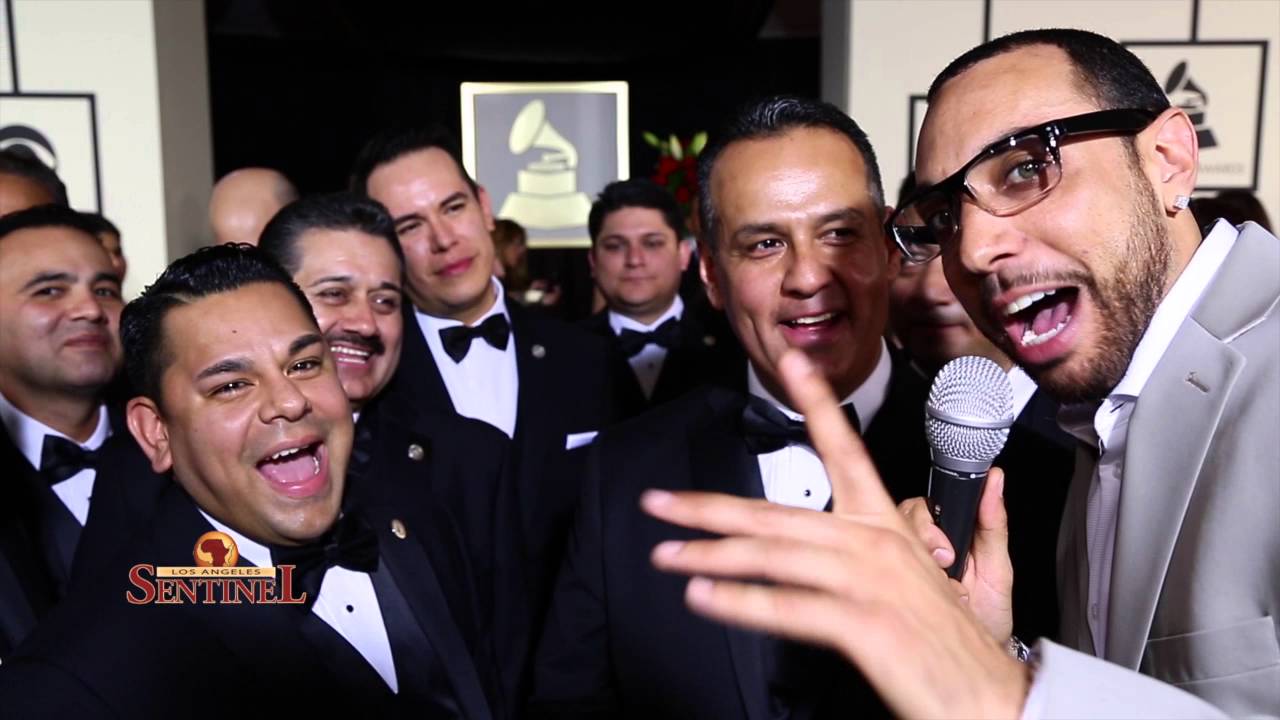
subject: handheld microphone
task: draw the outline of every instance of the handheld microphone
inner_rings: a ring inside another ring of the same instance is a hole
[[[950,361],[939,372],[933,383],[925,409],[925,427],[932,460],[928,494],[928,506],[935,524],[943,530],[955,551],[955,560],[948,570],[948,577],[959,579],[963,574],[976,523],[979,502],[991,464],[1003,448],[1013,421],[1013,390],[1007,375],[994,361],[979,356],[963,356]]]

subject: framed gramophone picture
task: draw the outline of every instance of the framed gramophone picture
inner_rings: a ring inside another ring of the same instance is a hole
[[[509,218],[526,228],[529,248],[590,247],[587,219],[593,197],[611,181],[629,178],[628,121],[628,84],[623,81],[528,83],[461,83],[461,135],[463,164],[469,173],[489,194],[495,218]]]

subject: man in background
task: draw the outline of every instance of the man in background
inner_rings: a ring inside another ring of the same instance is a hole
[[[595,283],[606,299],[607,309],[586,320],[583,327],[613,342],[627,365],[618,364],[614,377],[625,416],[630,416],[677,397],[704,383],[715,382],[741,387],[742,356],[721,344],[686,307],[678,293],[681,277],[691,258],[692,242],[683,239],[684,229],[678,205],[668,193],[644,178],[612,182],[598,196],[589,215],[588,226],[593,242],[588,258]]]
[[[0,216],[31,207],[47,204],[69,205],[65,186],[53,170],[28,153],[11,148],[0,150]]]
[[[298,192],[291,182],[280,172],[269,168],[249,167],[235,170],[227,174],[214,185],[209,202],[209,218],[215,244],[242,243],[256,245],[264,227],[281,208],[298,197]]]

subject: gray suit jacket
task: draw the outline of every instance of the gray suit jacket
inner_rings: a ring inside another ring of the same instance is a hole
[[[1128,430],[1109,601],[1107,663],[1064,660],[1059,666],[1075,665],[1071,675],[1050,672],[1036,682],[1061,683],[1055,695],[1066,699],[1068,685],[1089,694],[1105,684],[1125,682],[1118,665],[1193,694],[1232,715],[1280,715],[1280,311],[1280,240],[1251,223],[1244,225],[1219,271],[1161,359],[1137,403]],[[1088,602],[1085,514],[1093,458],[1087,458],[1073,481],[1059,539],[1058,565],[1063,644],[1093,655],[1086,613]],[[1133,686],[1134,692],[1151,700],[1143,707],[1154,715],[1171,715],[1179,706],[1195,715],[1210,711],[1192,698],[1148,683]],[[1067,711],[1048,702],[1046,715]]]

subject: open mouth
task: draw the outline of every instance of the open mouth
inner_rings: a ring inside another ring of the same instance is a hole
[[[1020,296],[1001,308],[1002,321],[1006,331],[1019,348],[1032,348],[1043,345],[1061,334],[1070,324],[1074,317],[1079,293],[1078,288],[1068,286],[1030,292]]]
[[[367,365],[373,354],[371,350],[362,348],[347,344],[334,344],[329,347],[336,362],[340,364],[359,365]]]
[[[303,496],[311,494],[322,485],[325,479],[327,467],[327,452],[321,440],[280,449],[261,459],[257,464],[257,469],[261,476],[274,486],[286,494],[294,496]]]
[[[783,324],[790,328],[802,330],[810,330],[823,329],[834,325],[841,313],[835,311],[803,316],[783,321]]]

